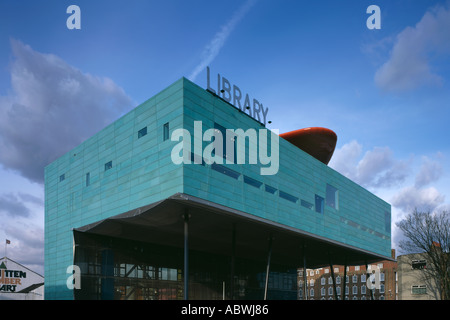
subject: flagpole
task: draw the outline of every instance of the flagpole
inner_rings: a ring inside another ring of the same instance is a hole
[[[5,266],[7,266],[8,259],[7,256],[7,245],[11,242],[7,239],[5,239]]]

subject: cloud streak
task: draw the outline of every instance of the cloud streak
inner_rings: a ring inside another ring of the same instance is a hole
[[[11,46],[14,59],[11,66],[11,77],[12,93],[6,96],[0,97],[0,162],[4,168],[18,172],[31,181],[43,184],[44,176],[44,167],[51,162],[100,130],[130,108],[132,102],[125,92],[110,79],[98,77],[84,73],[68,64],[60,58],[51,54],[43,54],[35,51],[30,47],[17,40],[12,39]]]
[[[375,75],[375,82],[378,87],[386,91],[399,92],[411,90],[426,85],[442,85],[443,79],[439,74],[435,73],[431,64],[432,56],[439,55],[446,55],[450,54],[450,9],[448,7],[438,6],[426,12],[422,19],[417,23],[415,27],[408,27],[398,34],[396,40],[389,58],[377,71]]]
[[[233,30],[234,30],[236,26],[244,17],[254,4],[255,4],[256,0],[247,0],[233,15],[227,23],[221,27],[220,31],[216,33],[212,40],[210,42],[205,48],[202,54],[202,59],[200,63],[196,66],[189,77],[190,81],[194,81],[198,74],[202,71],[215,59],[218,54]]]

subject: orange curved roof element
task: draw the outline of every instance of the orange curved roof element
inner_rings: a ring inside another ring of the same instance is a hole
[[[334,152],[337,140],[337,135],[330,129],[319,127],[309,127],[280,134],[280,136],[325,164],[328,165],[329,162]]]

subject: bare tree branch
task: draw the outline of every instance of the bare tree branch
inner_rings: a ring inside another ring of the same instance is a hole
[[[450,213],[446,211],[433,213],[427,212],[420,212],[416,210],[404,219],[396,224],[407,238],[399,243],[400,248],[407,253],[424,253],[430,263],[430,267],[427,266],[427,273],[434,279],[438,286],[437,289],[440,295],[441,299],[450,299],[450,219]]]

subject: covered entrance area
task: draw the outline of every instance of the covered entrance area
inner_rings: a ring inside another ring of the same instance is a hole
[[[346,265],[364,264],[386,259],[368,252],[323,238],[252,215],[184,194],[177,194],[169,198],[74,230],[75,249],[73,262],[81,268],[81,290],[75,290],[75,299],[297,299],[299,290],[297,268],[313,268],[335,264]]]

